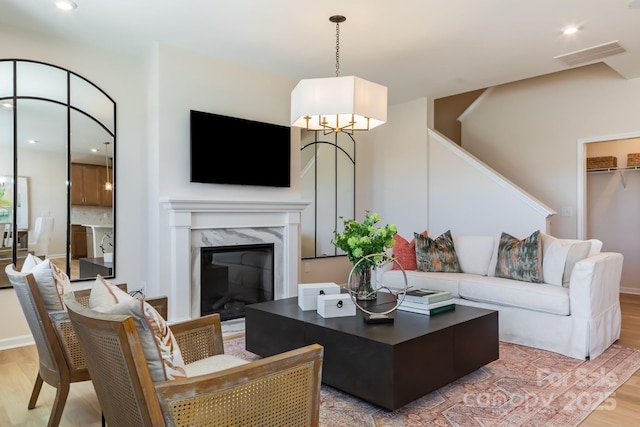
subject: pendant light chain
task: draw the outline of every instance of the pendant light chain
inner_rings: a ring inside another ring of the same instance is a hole
[[[339,56],[339,37],[340,35],[339,22],[336,22],[336,77],[339,77],[340,73]]]
[[[339,54],[339,41],[340,31],[339,24],[347,19],[341,15],[333,15],[328,19],[332,22],[336,24],[336,77],[339,77],[340,73]]]

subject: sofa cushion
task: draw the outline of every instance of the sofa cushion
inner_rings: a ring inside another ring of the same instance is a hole
[[[249,362],[231,355],[220,354],[212,356],[190,363],[185,366],[186,375],[188,378],[220,371],[249,363]]]
[[[569,239],[559,239],[541,232],[543,259],[542,263],[543,273],[543,279],[545,283],[561,286],[568,286],[571,274],[576,263],[581,260],[587,257],[592,245],[592,241],[585,241]]]
[[[453,241],[450,230],[446,232],[434,239],[428,236],[423,236],[414,232],[414,237],[416,241],[416,256],[417,270],[421,271],[436,272],[461,272]]]
[[[101,313],[128,315],[133,317],[140,341],[151,377],[154,382],[170,380],[186,377],[185,365],[178,344],[165,319],[149,304],[143,300],[134,298],[98,275],[92,288],[89,300],[89,308]]]
[[[591,244],[587,257],[592,257],[590,256],[596,255],[600,253],[603,245],[603,243],[601,240],[595,239],[580,240],[574,239],[563,239],[564,241],[571,242],[590,242]]]
[[[550,284],[558,286],[562,286],[562,280],[564,272],[567,256],[572,244],[560,241],[557,238],[556,240],[545,245],[544,240],[543,241],[543,259],[542,263],[543,275],[543,279],[544,283]]]
[[[521,240],[503,232],[500,239],[498,250],[497,262],[495,270],[495,276],[528,282],[537,283],[542,283],[542,259],[541,240],[539,236],[540,232],[536,231],[526,238]]]
[[[588,257],[601,253],[602,245],[603,247],[603,242],[597,239],[590,239],[586,241],[590,241],[591,245],[589,252],[587,256]]]
[[[515,307],[566,316],[570,315],[570,301],[568,288],[546,284],[535,284],[504,278],[467,275],[460,280],[459,287],[460,297],[466,300]]]
[[[501,234],[496,234],[498,235],[494,235],[494,250],[493,248],[491,259],[489,263],[489,267],[487,275],[490,276],[495,276],[495,272],[497,263],[498,250]]]
[[[587,258],[592,244],[590,241],[581,242],[573,243],[570,248],[568,252],[563,275],[563,279],[562,283],[565,287],[569,285],[570,281],[570,278],[576,263],[583,259]]]
[[[482,275],[486,276],[488,274],[489,264],[492,257],[495,245],[495,238],[491,236],[454,235],[453,240],[456,254],[458,258],[462,272],[467,273]]]

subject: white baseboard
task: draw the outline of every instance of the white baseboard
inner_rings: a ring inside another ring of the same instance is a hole
[[[638,295],[640,294],[640,289],[636,288],[625,287],[621,287],[620,289],[620,293],[622,293]]]
[[[13,337],[4,339],[0,339],[0,350],[4,350],[23,346],[36,344],[35,343],[32,335],[22,335],[24,336]]]

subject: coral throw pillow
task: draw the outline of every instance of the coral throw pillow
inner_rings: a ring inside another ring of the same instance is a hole
[[[462,272],[455,249],[452,237],[450,230],[444,233],[435,239],[428,236],[422,236],[414,232],[416,253],[417,270],[429,272]]]
[[[521,240],[503,232],[499,242],[497,257],[497,263],[495,271],[495,276],[528,282],[537,283],[543,283],[542,264],[542,240],[539,235],[540,231],[536,231],[528,237]]]
[[[393,248],[393,252],[397,262],[393,264],[392,270],[400,270],[398,263],[400,264],[404,270],[417,270],[415,246],[415,239],[411,239],[411,243],[397,233],[394,236],[395,244]],[[428,234],[426,230],[420,234],[426,237]]]

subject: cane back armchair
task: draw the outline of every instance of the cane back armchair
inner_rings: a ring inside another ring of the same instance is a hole
[[[32,274],[16,271],[12,264],[5,267],[5,273],[14,289],[35,342],[39,360],[39,369],[28,405],[29,410],[35,408],[42,387],[43,381],[57,389],[48,423],[48,427],[55,427],[59,425],[70,388],[71,383],[86,381],[91,379],[87,368],[84,354],[81,350],[66,310],[48,311],[35,278]],[[167,311],[167,298],[163,296],[147,301],[166,317]],[[75,296],[80,304],[88,305],[90,289],[74,291]],[[126,291],[126,284],[119,284],[120,288]]]
[[[66,294],[64,300],[79,341],[87,356],[87,364],[108,427],[157,426],[311,426],[318,426],[323,347],[316,344],[215,372],[167,381],[152,382],[133,317],[126,315],[101,314],[79,304]],[[171,329],[180,348],[186,364],[222,353],[223,347],[219,314],[214,314],[171,325]]]

